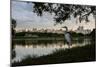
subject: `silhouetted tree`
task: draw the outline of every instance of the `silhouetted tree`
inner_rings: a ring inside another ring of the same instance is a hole
[[[91,35],[94,40],[96,37],[96,29],[92,29],[94,30],[90,33],[90,37]]]
[[[14,19],[11,20],[12,26],[11,24],[12,30],[12,36],[16,35],[15,34],[16,22],[16,20]]]
[[[92,14],[95,20],[96,16],[96,6],[85,5],[81,5],[67,4],[63,4],[55,3],[57,4],[53,3],[42,3],[38,2],[37,4],[37,2],[33,2],[34,6],[33,4],[33,12],[37,14],[38,16],[42,16],[43,14],[43,12],[47,12],[51,14],[54,14],[54,21],[57,23],[61,23],[65,21],[66,20],[71,18],[71,16],[74,16],[75,18],[79,16],[79,22],[83,21],[81,20],[86,20],[84,21],[89,22],[89,18],[88,18],[90,14]]]

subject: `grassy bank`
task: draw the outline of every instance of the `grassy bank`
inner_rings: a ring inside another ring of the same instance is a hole
[[[88,45],[83,47],[79,47],[73,48],[69,50],[70,49],[66,49],[58,51],[57,51],[54,53],[50,55],[44,56],[42,56],[38,58],[34,58],[28,57],[20,62],[16,62],[11,65],[14,66],[18,66],[31,65],[35,65],[46,64],[50,64],[63,63],[67,63],[78,62],[91,61],[95,61],[96,57],[95,59],[96,55],[95,57],[95,46],[93,43],[92,45]]]

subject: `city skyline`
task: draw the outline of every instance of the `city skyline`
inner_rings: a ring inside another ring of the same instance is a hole
[[[54,26],[55,23],[53,17],[54,16],[53,14],[51,15],[50,13],[44,12],[42,17],[41,15],[41,17],[36,15],[37,14],[33,12],[33,8],[34,4],[30,3],[28,3],[20,1],[12,1],[12,10],[11,8],[12,14],[12,18],[13,18],[17,21],[17,25],[16,29],[30,29],[34,28],[43,29],[41,28],[46,29],[61,29],[62,26],[67,26],[69,30],[76,30],[79,26],[83,26],[85,28],[83,29],[88,29],[93,30],[91,29],[95,28],[95,20],[91,14],[89,17],[90,22],[87,22],[87,23],[84,21],[83,20],[80,24],[77,20],[78,18],[74,18],[73,15],[70,20],[66,20],[65,22],[61,24],[56,24],[58,25]],[[78,23],[75,22],[77,21]]]
[[[17,34],[19,32],[40,32],[45,33],[43,32],[50,33],[57,33],[60,34],[58,33],[63,34],[65,30],[66,29],[62,29],[56,30],[58,29],[54,30],[56,29],[45,29],[41,28],[43,29],[31,28],[33,29],[28,29],[16,30]],[[85,34],[90,34],[92,31],[93,30],[85,29],[81,26],[79,26],[76,30],[72,31],[74,30],[69,30],[69,32],[72,32]]]

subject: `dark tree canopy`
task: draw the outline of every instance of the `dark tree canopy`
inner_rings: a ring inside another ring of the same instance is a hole
[[[51,14],[54,14],[54,21],[57,23],[61,23],[68,19],[70,19],[72,15],[75,19],[78,15],[79,17],[79,22],[83,21],[81,20],[86,20],[84,21],[89,22],[89,15],[92,14],[95,20],[96,16],[96,6],[85,5],[81,5],[67,4],[63,4],[55,3],[57,4],[53,3],[42,3],[40,2],[36,3],[38,2],[33,2],[34,6],[33,4],[33,12],[37,14],[38,16],[42,16],[43,14],[43,12],[47,12]]]
[[[16,26],[16,20],[14,19],[11,20],[12,24],[12,28],[15,28]]]
[[[12,35],[15,36],[15,32],[16,24],[16,20],[15,19],[11,19],[12,27]]]

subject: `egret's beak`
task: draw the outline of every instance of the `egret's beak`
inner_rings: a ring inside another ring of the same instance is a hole
[[[67,28],[65,26],[61,28]]]
[[[65,26],[61,28],[65,28],[67,32],[68,30],[69,29]]]

